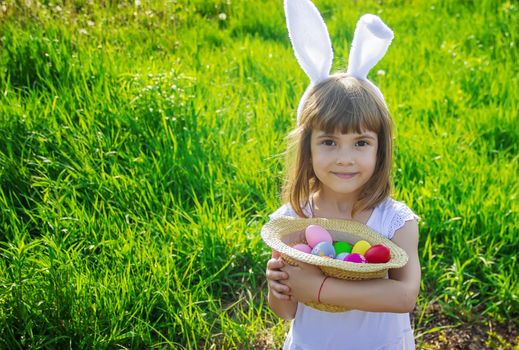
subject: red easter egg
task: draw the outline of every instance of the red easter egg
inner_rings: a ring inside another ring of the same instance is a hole
[[[369,264],[370,263],[385,263],[389,261],[390,259],[390,249],[384,245],[382,244],[376,244],[378,245],[374,245],[366,251],[364,255]]]

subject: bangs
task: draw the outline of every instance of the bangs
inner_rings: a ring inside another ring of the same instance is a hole
[[[301,121],[308,127],[314,129],[321,130],[327,133],[332,133],[339,132],[344,134],[349,133],[361,133],[367,131],[371,131],[378,134],[382,129],[380,115],[388,112],[381,109],[381,105],[377,101],[378,97],[366,86],[360,81],[355,78],[342,75],[330,77],[331,78],[316,86],[313,92],[310,96],[305,106],[307,120]]]

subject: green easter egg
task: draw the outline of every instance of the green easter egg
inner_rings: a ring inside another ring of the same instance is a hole
[[[352,247],[349,243],[340,241],[338,241],[333,244],[336,254],[345,253],[351,253],[352,249]]]

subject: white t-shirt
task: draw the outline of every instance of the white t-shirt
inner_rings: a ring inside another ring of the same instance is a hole
[[[415,349],[414,337],[408,313],[365,312],[356,310],[336,313],[323,312],[298,302],[296,314],[284,344],[283,350],[306,350],[337,349],[374,350]],[[407,221],[419,218],[405,204],[389,198],[376,207],[373,211],[367,223],[369,227],[388,239],[392,239],[395,231],[402,227]],[[269,216],[271,219],[281,216],[299,217],[289,205],[285,204]],[[311,216],[311,209],[308,207],[303,210],[307,216]]]

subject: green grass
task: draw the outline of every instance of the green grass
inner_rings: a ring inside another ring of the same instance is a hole
[[[143,1],[139,7],[132,2],[48,1],[3,1],[0,8],[0,348],[18,349],[61,348],[268,348],[282,343],[287,326],[267,308],[264,269],[270,253],[258,234],[268,215],[280,205],[279,193],[282,177],[286,133],[294,126],[296,103],[309,82],[293,57],[284,22],[281,1]],[[394,178],[396,199],[404,200],[422,217],[420,243],[423,280],[415,321],[416,334],[438,331],[428,304],[437,303],[453,323],[496,323],[518,325],[518,164],[518,40],[519,7],[512,2],[486,1],[343,2],[315,1],[326,19],[335,51],[334,69],[345,68],[355,22],[365,12],[377,13],[397,33],[392,47],[370,76],[382,89],[397,126]]]

